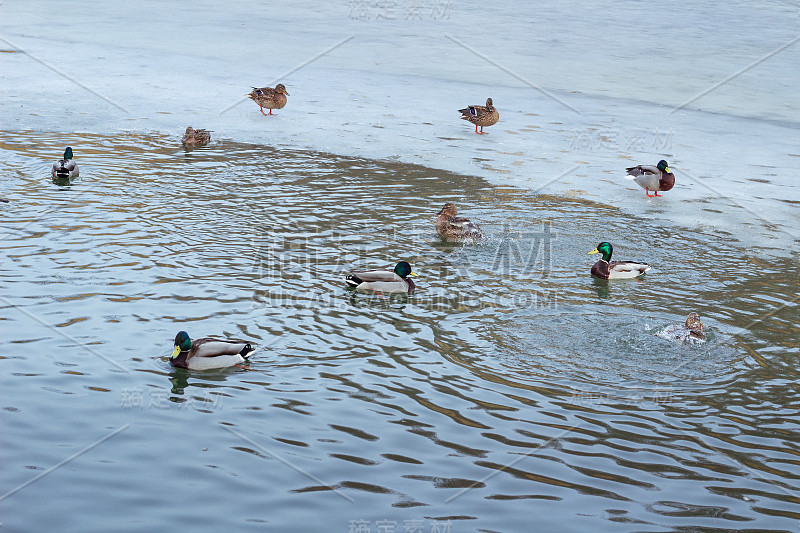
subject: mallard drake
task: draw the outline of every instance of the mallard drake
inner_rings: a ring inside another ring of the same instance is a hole
[[[358,289],[369,290],[379,292],[396,293],[394,292],[410,293],[414,291],[415,287],[413,280],[407,278],[410,276],[418,276],[412,270],[410,264],[405,261],[400,261],[396,265],[393,271],[383,270],[375,270],[351,273],[345,279],[348,286]]]
[[[195,129],[190,126],[188,126],[182,139],[182,144],[189,147],[205,145],[209,143],[211,139],[210,131],[203,129]]]
[[[669,171],[668,164],[665,160],[660,160],[656,166],[646,166],[642,165],[626,168],[628,178],[633,180],[642,187],[646,189],[646,193],[647,197],[658,196],[658,191],[668,191],[672,189],[675,182],[675,175]],[[651,189],[655,193],[652,195],[648,194]]]
[[[52,169],[52,177],[58,179],[73,179],[79,175],[79,171],[78,166],[73,159],[73,153],[71,147],[67,147],[65,151],[62,159],[54,163]]]
[[[252,91],[246,96],[256,102],[260,106],[262,114],[267,115],[262,109],[266,107],[270,110],[269,115],[272,115],[272,109],[282,109],[286,104],[289,94],[283,84],[278,84],[274,89],[268,87],[258,88],[254,87]]]
[[[629,261],[610,261],[613,252],[613,248],[611,244],[607,242],[601,242],[596,248],[588,253],[589,255],[597,253],[602,253],[602,258],[595,263],[591,269],[591,275],[604,279],[619,279],[634,278],[643,274],[651,268],[649,264]]]
[[[705,342],[706,338],[704,327],[698,314],[693,312],[688,315],[684,325],[679,324],[668,326],[656,335],[667,340],[685,343],[698,343]]]
[[[466,218],[462,217],[457,217],[457,208],[455,204],[451,202],[447,202],[437,214],[436,224],[435,222],[437,232],[441,237],[447,240],[464,241],[476,241],[484,236],[477,225]]]
[[[241,363],[255,351],[247,341],[210,338],[202,338],[192,341],[186,331],[181,331],[175,336],[174,349],[170,357],[170,362],[173,366],[195,370],[203,370],[230,367]]]
[[[497,123],[499,119],[499,113],[493,105],[492,98],[487,98],[486,105],[484,106],[475,105],[459,110],[462,115],[460,118],[476,125],[476,134],[484,134],[483,129],[485,127],[491,126]],[[481,131],[477,132],[480,125]]]

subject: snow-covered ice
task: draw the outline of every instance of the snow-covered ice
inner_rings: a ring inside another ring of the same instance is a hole
[[[798,253],[800,189],[795,174],[800,158],[800,29],[800,5],[797,1],[611,2],[487,2],[452,0],[227,2],[71,2],[4,0],[0,4],[0,129],[114,134],[125,131],[168,133],[178,139],[187,125],[214,130],[217,138],[419,164],[483,177],[492,182],[577,197],[616,206],[635,215],[662,218],[665,225],[728,232],[759,253]],[[623,178],[625,166],[654,163],[666,158],[677,177],[676,187],[661,198],[648,199],[637,185]],[[287,107],[266,118],[245,95],[253,86],[272,85],[282,81],[291,95]],[[500,122],[481,137],[456,111],[467,104],[482,104],[491,96],[500,112]],[[3,176],[0,185],[7,190],[11,176]]]

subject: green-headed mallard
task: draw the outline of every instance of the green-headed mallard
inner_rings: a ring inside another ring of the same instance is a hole
[[[73,159],[73,153],[71,147],[67,147],[65,151],[62,159],[54,163],[52,169],[52,177],[58,179],[73,179],[79,175],[79,171],[78,166]]]
[[[268,87],[258,88],[254,87],[252,91],[246,96],[256,102],[260,106],[262,114],[268,115],[262,111],[264,107],[270,110],[269,115],[272,115],[272,109],[281,109],[286,105],[289,94],[283,84],[278,84],[274,89]]]
[[[603,257],[592,266],[591,271],[591,275],[604,279],[619,279],[634,278],[643,274],[651,268],[649,264],[629,261],[610,261],[613,252],[613,248],[611,244],[607,242],[601,242],[596,248],[588,253],[589,255],[597,253],[601,253]]]
[[[493,105],[492,99],[488,98],[485,106],[474,105],[458,110],[462,115],[460,118],[476,125],[476,134],[484,134],[483,129],[485,127],[491,126],[497,123],[499,119],[499,113]],[[481,131],[477,132],[480,125]]]
[[[241,363],[255,351],[247,341],[210,338],[203,338],[192,341],[186,331],[181,331],[175,336],[174,349],[171,355],[170,361],[173,366],[195,370],[203,370],[230,367]]]
[[[476,241],[484,236],[477,225],[466,218],[462,217],[457,217],[457,208],[455,204],[451,202],[447,202],[437,214],[436,224],[435,222],[437,232],[441,237],[447,240],[464,241]]]
[[[188,126],[182,139],[182,144],[188,147],[201,146],[209,143],[211,139],[210,131],[203,129],[195,129],[190,126]]]
[[[418,276],[412,270],[410,264],[405,261],[400,261],[396,265],[393,271],[383,270],[375,270],[351,273],[345,279],[348,286],[359,289],[390,293],[401,292],[410,294],[415,288],[414,282],[407,276]]]
[[[672,189],[675,182],[675,175],[669,171],[668,164],[665,160],[660,160],[656,166],[648,166],[642,165],[626,168],[628,178],[633,180],[642,187],[646,189],[646,193],[647,197],[658,196],[658,191],[668,191]],[[648,194],[651,189],[655,193],[652,195]]]
[[[684,325],[679,324],[669,326],[655,335],[671,341],[675,341],[683,343],[698,343],[705,342],[706,338],[704,327],[697,313],[693,312],[688,315]]]

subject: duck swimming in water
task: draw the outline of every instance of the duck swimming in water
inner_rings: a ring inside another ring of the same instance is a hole
[[[674,342],[689,343],[700,343],[705,342],[706,338],[704,326],[701,321],[700,317],[695,311],[688,315],[684,325],[679,324],[668,326],[663,330],[655,335]]]
[[[173,351],[170,357],[170,362],[173,366],[195,370],[203,370],[230,367],[242,363],[255,351],[247,341],[221,339],[206,337],[192,341],[186,331],[180,331],[175,338]]]
[[[211,139],[210,132],[204,129],[195,129],[190,126],[188,126],[182,139],[182,144],[187,147],[191,148],[192,147],[205,145],[209,143]]]
[[[477,225],[466,218],[457,216],[457,206],[452,202],[447,202],[437,214],[436,224],[435,222],[437,233],[444,239],[450,241],[473,242],[483,237],[481,230]]]
[[[62,159],[54,163],[52,169],[52,177],[55,179],[73,179],[79,175],[79,171],[77,163],[73,160],[73,152],[71,147],[67,147],[65,151]]]
[[[601,242],[596,248],[588,253],[589,255],[597,253],[602,253],[602,258],[595,263],[591,269],[591,275],[603,279],[628,279],[637,277],[645,273],[652,267],[649,264],[630,261],[611,261],[611,257],[613,252],[613,246],[607,242]]]
[[[352,273],[346,276],[345,280],[348,286],[358,289],[378,292],[395,293],[412,293],[416,287],[413,281],[407,277],[412,276],[418,276],[412,270],[410,264],[405,261],[400,261],[396,265],[393,271],[385,270],[375,270],[358,272]]]

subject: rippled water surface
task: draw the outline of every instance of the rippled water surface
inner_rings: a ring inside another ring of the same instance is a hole
[[[2,317],[2,523],[10,531],[162,531],[171,529],[301,531],[509,531],[797,530],[800,513],[800,446],[798,442],[798,268],[791,260],[753,257],[727,235],[676,229],[669,222],[669,202],[654,205],[649,219],[630,218],[605,205],[489,185],[484,180],[404,165],[218,141],[188,153],[167,137],[3,133],[0,149],[5,165],[0,174],[3,255],[0,270]],[[183,328],[193,336],[224,335],[249,339],[259,348],[246,368],[196,372],[170,368],[167,358],[176,332]],[[415,295],[376,295],[346,291],[342,276],[352,268],[391,266],[403,258],[419,273]],[[590,251],[601,239],[613,242],[617,259],[645,260],[654,267],[641,281],[599,282],[589,277]],[[453,201],[490,236],[482,245],[441,244],[433,230],[433,216],[445,201]],[[695,310],[711,332],[706,345],[675,345],[653,335]],[[74,147],[81,174],[70,186],[52,184],[48,168],[68,144]]]

